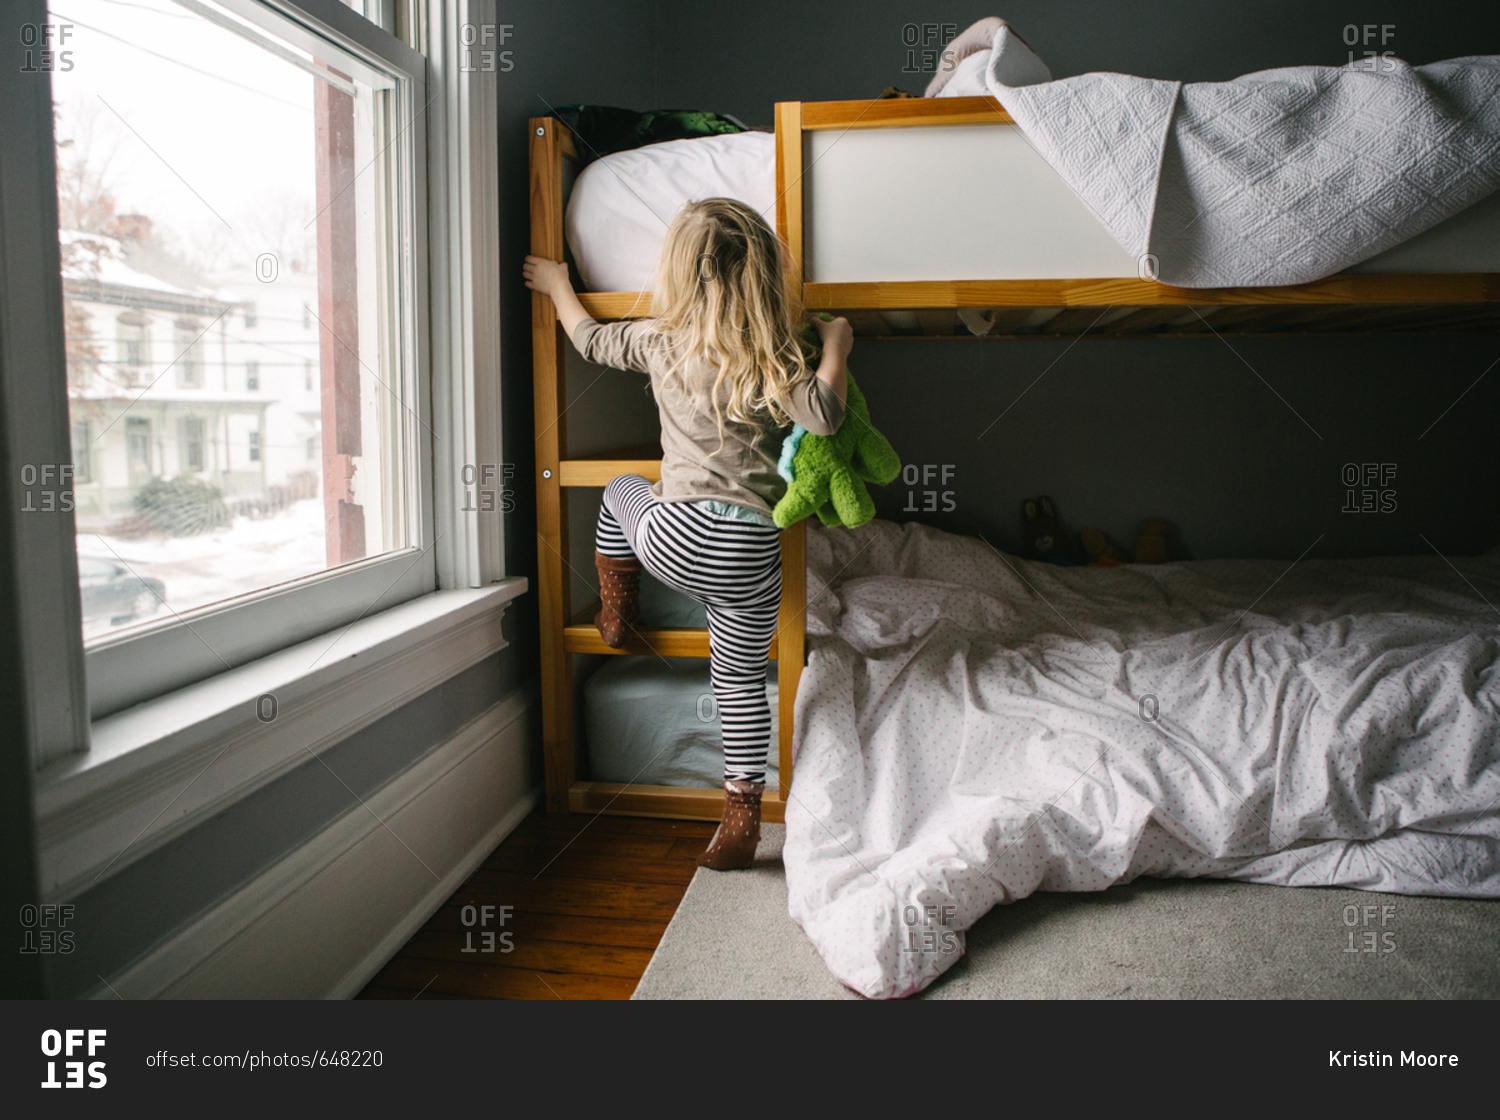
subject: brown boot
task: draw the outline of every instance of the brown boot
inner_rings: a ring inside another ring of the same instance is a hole
[[[696,859],[699,866],[718,871],[747,868],[753,863],[760,836],[761,801],[764,788],[764,782],[726,781],[724,785],[726,795],[722,820],[707,849]]]
[[[601,609],[595,616],[594,623],[606,645],[615,648],[623,647],[630,625],[638,621],[641,562],[635,558],[612,558],[596,551],[596,566],[600,579]]]

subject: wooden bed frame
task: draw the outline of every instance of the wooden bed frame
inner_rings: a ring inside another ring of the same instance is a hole
[[[991,97],[776,104],[777,223],[808,309],[845,314],[861,337],[972,337],[957,319],[958,310],[972,308],[996,313],[988,338],[1041,337],[1090,333],[1111,337],[1487,330],[1500,328],[1500,273],[1342,274],[1299,286],[1191,289],[1134,279],[962,280],[910,282],[817,283],[804,280],[804,134],[829,130],[1012,125],[1010,118]],[[718,820],[722,812],[723,790],[602,783],[576,780],[572,656],[585,653],[707,658],[709,637],[703,628],[640,628],[619,651],[605,646],[591,622],[597,603],[573,610],[568,577],[568,491],[576,487],[600,488],[622,473],[659,479],[660,448],[623,452],[616,457],[566,458],[565,359],[568,345],[550,298],[532,293],[542,698],[546,807],[563,811]],[[780,789],[765,793],[764,820],[782,821],[792,776],[793,711],[805,655],[806,572],[804,523],[782,533],[783,599],[772,655],[778,665]],[[544,116],[529,120],[531,253],[560,260],[567,256],[564,232],[564,167],[579,158],[576,139],[560,121]],[[601,320],[643,317],[649,313],[650,293],[579,293],[587,312]],[[1091,333],[1102,308],[1129,309]]]

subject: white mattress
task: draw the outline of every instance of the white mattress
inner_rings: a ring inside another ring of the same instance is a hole
[[[754,207],[775,229],[775,139],[771,133],[747,132],[660,143],[605,156],[588,165],[578,176],[567,204],[566,233],[580,276],[590,291],[643,291],[654,289],[656,264],[669,222],[686,203],[712,197],[730,197]]]
[[[588,745],[589,775],[595,781],[673,786],[714,787],[723,781],[723,757],[717,713],[713,700],[707,659],[663,659],[647,657],[613,657],[584,684],[585,736]],[[778,783],[777,690],[774,661],[768,673],[768,692],[772,721],[767,783],[773,789]]]

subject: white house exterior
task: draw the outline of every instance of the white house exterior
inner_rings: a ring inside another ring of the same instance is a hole
[[[230,509],[249,512],[318,494],[319,452],[318,329],[302,313],[297,281],[302,279],[309,301],[316,301],[316,276],[293,277],[270,299],[248,300],[236,291],[182,288],[127,264],[128,252],[118,241],[93,235],[63,233],[63,240],[85,239],[102,250],[74,254],[64,273],[64,293],[69,306],[69,372],[74,460],[73,496],[80,532],[106,531],[135,515],[134,494],[151,479],[190,476],[218,487]]]

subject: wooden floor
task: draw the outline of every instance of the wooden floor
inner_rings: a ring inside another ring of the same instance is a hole
[[[632,994],[696,870],[695,859],[715,831],[712,823],[536,812],[529,816],[371,981],[358,998],[627,999]]]

